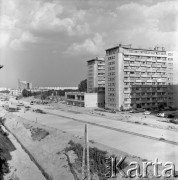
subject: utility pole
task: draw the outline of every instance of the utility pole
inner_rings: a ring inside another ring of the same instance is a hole
[[[88,127],[86,123],[85,125],[84,140],[83,154],[82,165],[82,180],[91,180],[90,170],[89,157],[89,152],[88,137]],[[86,163],[87,160],[87,165]]]

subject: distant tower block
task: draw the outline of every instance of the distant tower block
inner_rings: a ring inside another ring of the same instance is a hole
[[[89,157],[89,153],[88,138],[88,134],[87,130],[88,128],[86,123],[85,125],[84,140],[83,154],[82,165],[82,180],[91,180],[90,170]],[[87,159],[86,158],[87,155]],[[86,163],[87,160],[87,164]]]

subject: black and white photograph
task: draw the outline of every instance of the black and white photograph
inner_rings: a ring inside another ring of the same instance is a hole
[[[0,180],[133,180],[178,180],[178,0],[173,0],[0,0]]]

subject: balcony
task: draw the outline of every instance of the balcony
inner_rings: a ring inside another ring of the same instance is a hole
[[[148,62],[152,62],[154,60],[150,59],[147,59]]]
[[[168,67],[166,65],[162,65],[159,67],[164,67],[162,68]]]
[[[146,66],[146,64],[142,64],[139,66],[144,67]]]
[[[132,102],[130,101],[124,101],[124,104],[130,104]]]
[[[167,57],[167,55],[165,53],[164,55],[160,54],[156,54],[155,56],[160,57]]]
[[[124,55],[124,60],[126,60],[130,61],[130,57],[125,57]]]
[[[162,60],[158,59],[155,61],[158,63],[162,63]]]
[[[130,72],[135,72],[135,67],[134,69],[130,69]]]
[[[157,68],[163,67],[162,66],[162,65],[157,64]]]
[[[150,72],[154,71],[150,68],[146,70],[148,71],[146,72]]]
[[[105,70],[105,67],[98,67],[98,70]]]
[[[124,82],[130,82],[132,80],[128,79],[124,79]]]
[[[129,90],[124,90],[124,94],[130,94],[132,92]]]
[[[130,74],[130,77],[135,77],[137,75],[133,74]]]
[[[129,65],[132,67],[136,65],[133,63]]]
[[[132,70],[130,68],[126,69],[124,67],[124,71],[128,72],[128,71]]]
[[[146,72],[147,68],[141,68],[142,73],[143,72]]]
[[[160,76],[161,75],[153,74],[152,77],[154,77],[159,78]]]
[[[141,77],[148,77],[148,75],[146,74],[142,74]]]
[[[156,68],[158,66],[156,64],[152,64],[152,67]]]
[[[146,64],[146,67],[151,67],[151,64]]]
[[[135,66],[139,67],[141,65],[139,63],[135,63]]]
[[[136,79],[136,82],[142,82],[142,80]]]

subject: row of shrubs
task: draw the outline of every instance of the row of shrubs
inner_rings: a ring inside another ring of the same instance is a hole
[[[9,173],[9,168],[6,157],[5,158],[5,153],[4,152],[0,147],[0,180],[4,180],[3,176],[7,173]]]
[[[91,175],[92,174],[97,174],[100,180],[106,180],[105,174],[106,172],[106,163],[105,161],[108,156],[108,155],[107,151],[103,151],[95,147],[91,148],[90,146],[89,150],[90,168]],[[66,153],[67,152],[71,150],[74,151],[78,158],[79,163],[78,161],[80,167],[82,167],[83,148],[82,144],[76,143],[71,140],[72,141],[69,141],[70,146],[65,149]],[[125,168],[128,164],[125,160],[125,162],[123,162],[122,167]],[[111,155],[114,156],[115,158],[115,155]]]

